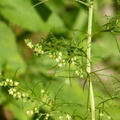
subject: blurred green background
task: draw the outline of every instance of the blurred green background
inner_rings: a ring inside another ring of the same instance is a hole
[[[43,37],[48,39],[51,31],[58,38],[63,37],[67,39],[72,38],[78,40],[82,40],[86,37],[87,25],[87,21],[88,9],[83,5],[73,0],[50,0],[34,7],[31,7],[40,2],[39,0],[0,0],[0,72],[7,78],[11,78],[20,82],[23,87],[28,88],[33,88],[38,81],[42,81],[46,84],[42,85],[37,85],[36,91],[39,95],[41,89],[47,87],[50,82],[51,82],[49,89],[51,95],[55,96],[59,90],[70,78],[59,78],[58,76],[62,74],[63,76],[67,74],[67,71],[58,72],[54,79],[49,71],[55,64],[52,60],[45,56],[42,61],[39,57],[34,56],[33,52],[25,45],[24,40],[25,38],[29,38],[31,40],[35,43]],[[93,21],[93,33],[94,33],[92,41],[92,70],[94,71],[98,70],[97,74],[100,74],[100,77],[107,86],[109,91],[114,95],[114,93],[119,91],[119,82],[115,82],[115,77],[118,81],[120,77],[119,73],[120,71],[119,62],[120,58],[119,47],[120,39],[119,28],[115,29],[116,42],[114,35],[108,32],[99,32],[106,29],[103,25],[109,20],[109,17],[113,17],[120,14],[119,13],[120,8],[117,0],[99,0],[94,2]],[[30,116],[26,115],[25,111],[33,106],[27,103],[23,103],[19,101],[14,100],[7,92],[7,88],[0,88],[0,120],[34,120],[36,116]],[[63,89],[58,96],[61,102],[64,103],[66,102],[71,103],[82,104],[75,112],[84,118],[85,118],[86,114],[87,93],[87,86],[83,93],[83,86],[85,79],[77,79],[72,79],[72,88],[70,85],[66,85]],[[107,93],[105,92],[104,87],[100,84],[99,80],[95,80],[94,85],[95,93],[96,105],[100,102],[101,98],[103,100],[108,97]],[[105,108],[114,120],[119,120],[120,118],[119,100],[116,100],[111,107],[109,105]],[[69,106],[66,108],[62,108],[64,109],[72,114],[76,107],[77,106]],[[107,120],[107,114],[101,119],[103,120]],[[62,67],[61,70],[65,70]],[[105,69],[103,68],[111,68],[109,69]],[[108,76],[116,76],[114,77],[110,77]],[[56,120],[58,118],[53,118]],[[103,97],[96,97],[101,96]]]

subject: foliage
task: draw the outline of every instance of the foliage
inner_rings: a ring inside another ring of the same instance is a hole
[[[42,1],[42,5],[38,0],[14,0],[10,1],[6,0],[1,0],[0,5],[0,46],[1,77],[0,82],[1,89],[0,94],[1,100],[0,102],[2,107],[0,108],[5,114],[5,110],[11,110],[11,116],[7,119],[19,119],[30,120],[39,118],[40,120],[45,119],[57,120],[58,119],[89,120],[90,118],[89,93],[88,81],[86,80],[89,75],[86,70],[87,65],[86,64],[87,56],[86,52],[88,48],[86,45],[87,36],[88,8],[77,1],[71,0],[56,0]],[[100,12],[103,5],[114,5],[119,8],[118,1],[109,0],[111,1],[100,0],[102,1],[94,1],[94,11],[92,42],[92,58],[91,56],[92,71],[90,74],[92,77],[95,95],[97,120],[111,119],[115,120],[120,118],[119,113],[119,67],[119,55],[120,51],[119,46],[119,36],[120,22],[117,8],[113,17],[106,15],[103,17]],[[33,51],[27,48],[24,42],[24,37],[25,38],[26,43]],[[7,115],[2,114],[0,118],[8,117]],[[41,35],[36,38],[33,37],[39,33]],[[33,53],[38,56],[33,56]],[[15,100],[12,99],[13,96]]]

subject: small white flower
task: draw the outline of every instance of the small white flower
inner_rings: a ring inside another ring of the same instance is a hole
[[[71,58],[71,61],[73,61],[73,58]]]
[[[5,83],[2,85],[7,86],[8,85],[7,82],[3,82]]]
[[[42,49],[41,54],[44,54],[44,51]]]
[[[59,52],[59,56],[62,56],[62,52]]]
[[[6,82],[9,83],[9,79],[7,77]]]
[[[61,63],[57,65],[60,67],[62,67],[62,63]]]
[[[9,80],[10,84],[13,84],[13,80],[11,79]]]
[[[107,116],[108,119],[111,119],[111,116]]]
[[[44,89],[41,89],[41,90],[42,95],[45,91]]]
[[[59,116],[59,119],[61,120],[63,117],[64,116]]]
[[[34,113],[33,110],[31,110],[29,111],[31,115]]]
[[[45,117],[45,120],[48,120],[48,117]]]
[[[16,89],[14,88],[12,88],[13,92],[16,92]]]
[[[14,92],[12,88],[8,90],[9,94],[12,95],[14,94]]]
[[[48,120],[48,117],[51,115],[47,114],[46,114],[45,119]]]
[[[26,112],[28,115],[32,115],[34,113],[33,110],[29,110]]]
[[[13,80],[12,79],[8,79],[7,77],[6,81],[6,85],[7,83],[8,85],[13,86]]]
[[[66,118],[69,120],[71,120],[71,116],[68,114],[67,113]]]
[[[72,65],[75,65],[75,63],[76,62],[72,61]]]
[[[58,59],[61,60],[62,59],[61,56],[58,56]]]
[[[33,42],[28,42],[27,45],[29,48],[33,48],[34,47],[32,43]]]
[[[45,115],[48,117],[51,115],[47,114]]]
[[[83,74],[82,75],[81,73],[80,78],[83,78]]]
[[[24,97],[25,97],[25,93],[22,93],[21,96]]]
[[[62,63],[65,63],[65,59],[62,59]]]
[[[0,86],[3,86],[3,83],[0,83]]]
[[[21,93],[19,92],[17,92],[17,97],[20,98],[21,98]]]
[[[14,82],[14,86],[18,86],[19,84],[19,82]]]
[[[39,113],[39,111],[37,107],[35,107],[34,110],[35,113]]]
[[[104,114],[102,113],[100,113],[100,117],[104,116]]]
[[[29,110],[25,113],[30,114],[30,111]]]
[[[16,98],[17,96],[16,92],[15,94],[14,92],[13,97]]]
[[[54,60],[57,62],[59,62],[59,59],[57,58]]]
[[[74,72],[78,75],[79,75],[79,71],[77,70]]]

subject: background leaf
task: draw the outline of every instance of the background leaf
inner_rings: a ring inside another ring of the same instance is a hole
[[[1,22],[0,25],[0,57],[1,55],[0,60],[1,64],[5,64],[4,68],[5,67],[7,73],[7,69],[9,72],[8,73],[10,76],[10,72],[9,70],[13,70],[11,71],[14,72],[20,67],[19,73],[24,73],[26,68],[26,66],[23,60],[18,51],[15,38],[14,34],[10,28],[5,24]]]
[[[54,14],[54,17],[53,14],[50,14],[51,12],[48,8],[47,11],[49,11],[49,14],[46,14],[48,16],[46,16],[48,20],[48,22],[43,20],[45,20],[45,17],[43,17],[43,13],[45,12],[44,9],[40,9],[40,13],[39,15],[35,8],[29,8],[33,6],[32,5],[31,0],[25,0],[27,1],[21,0],[16,0],[18,1],[14,0],[10,1],[6,0],[1,0],[0,5],[1,9],[1,13],[5,18],[6,19],[12,23],[15,24],[17,24],[25,29],[26,29],[30,31],[38,31],[43,30],[41,31],[50,30],[53,26],[54,28],[57,25],[55,24],[55,26],[54,25],[52,21],[51,20],[52,19],[56,20],[56,17],[58,22],[58,23],[62,23],[61,19],[57,17],[58,16]],[[57,24],[58,27],[59,26],[61,26],[61,24]],[[48,18],[50,17],[50,18],[50,22]],[[40,5],[39,7],[41,7]]]

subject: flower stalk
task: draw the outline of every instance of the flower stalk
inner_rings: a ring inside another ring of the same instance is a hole
[[[88,74],[89,88],[89,93],[90,97],[89,95],[90,100],[91,114],[91,119],[94,120],[95,120],[95,107],[94,94],[92,82],[91,77],[90,73],[91,75],[91,46],[92,32],[92,21],[93,7],[93,2],[90,2],[89,8],[88,23],[88,30],[87,35],[88,33],[87,46],[87,68],[86,69]]]

